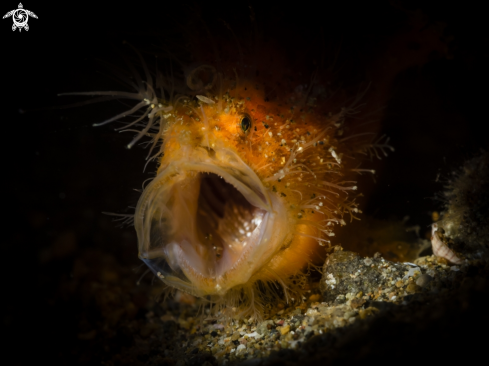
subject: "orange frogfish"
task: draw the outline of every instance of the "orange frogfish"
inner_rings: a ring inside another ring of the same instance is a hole
[[[139,257],[159,279],[169,286],[198,297],[206,297],[224,309],[235,309],[242,316],[259,316],[266,303],[279,299],[302,299],[301,291],[310,265],[320,264],[334,240],[335,227],[346,224],[361,213],[356,199],[361,189],[356,182],[356,174],[373,171],[363,165],[365,158],[393,149],[378,134],[380,111],[388,97],[390,83],[398,72],[410,66],[423,63],[433,44],[413,56],[403,44],[414,37],[436,44],[428,37],[420,37],[420,26],[404,31],[387,53],[374,51],[364,67],[373,83],[357,84],[357,88],[341,88],[336,82],[336,65],[325,61],[324,54],[332,50],[318,44],[313,47],[291,41],[284,35],[263,34],[268,28],[255,28],[253,18],[247,30],[224,22],[211,26],[196,21],[185,43],[191,56],[165,49],[157,56],[163,67],[151,70],[137,50],[140,71],[133,63],[128,66],[128,73],[118,72],[118,76],[127,86],[128,90],[79,93],[135,101],[131,108],[100,124],[116,122],[128,116],[136,116],[120,128],[137,132],[128,147],[149,136],[150,158],[157,162],[156,176],[143,190],[134,213],[134,224],[138,238]]]

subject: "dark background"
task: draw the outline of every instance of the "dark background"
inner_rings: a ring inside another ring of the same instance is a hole
[[[174,31],[172,20],[185,19],[188,7],[168,2],[101,5],[87,2],[52,4],[31,1],[23,3],[25,9],[33,11],[40,19],[29,19],[30,31],[11,31],[12,19],[3,19],[0,23],[2,72],[1,129],[3,199],[2,282],[2,331],[13,343],[6,346],[17,351],[16,362],[21,364],[25,356],[44,356],[65,362],[83,351],[83,346],[76,345],[77,320],[84,303],[65,294],[64,286],[80,253],[91,247],[109,253],[115,261],[132,269],[138,265],[135,233],[132,228],[118,229],[102,211],[123,212],[125,207],[135,204],[142,181],[152,175],[141,171],[146,152],[139,148],[128,151],[123,147],[132,137],[119,134],[106,127],[92,128],[91,124],[112,115],[122,107],[117,104],[101,104],[75,109],[43,109],[73,102],[56,96],[59,92],[97,90],[106,90],[114,86],[113,82],[98,73],[101,69],[94,59],[117,62],[117,50],[124,39],[141,39],[155,31],[168,34]],[[479,2],[405,1],[403,7],[414,11],[418,9],[432,21],[446,24],[445,35],[453,39],[450,43],[450,58],[438,59],[422,67],[406,71],[396,80],[382,129],[389,136],[396,151],[379,165],[374,192],[363,203],[365,213],[380,218],[411,216],[410,222],[426,227],[431,221],[431,212],[441,207],[434,197],[452,171],[481,148],[487,148],[487,140],[488,32],[484,3]],[[325,22],[348,46],[362,45],[369,35],[388,34],[395,3],[381,1],[372,5],[367,2],[346,2],[341,5],[328,4],[319,6],[304,2],[288,7],[282,3],[264,6],[254,5],[255,11],[287,17],[299,29]],[[247,3],[236,2],[214,10],[210,4],[201,7],[208,15],[215,12],[221,16],[247,10]],[[2,13],[17,8],[17,2],[2,2]]]

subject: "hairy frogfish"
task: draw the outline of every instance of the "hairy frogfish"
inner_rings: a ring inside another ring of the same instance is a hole
[[[206,22],[197,20],[187,27],[183,49],[164,45],[157,53],[159,66],[153,69],[139,50],[131,49],[138,62],[127,62],[127,72],[118,69],[114,71],[126,90],[72,93],[133,101],[135,105],[98,125],[121,122],[119,130],[134,131],[135,136],[126,147],[130,148],[147,137],[148,159],[157,163],[156,175],[141,193],[133,218],[138,239],[139,257],[160,280],[170,287],[211,301],[241,316],[260,316],[266,303],[279,299],[300,301],[309,268],[324,262],[327,250],[334,242],[335,228],[359,217],[358,197],[362,191],[355,181],[358,174],[374,172],[364,160],[392,149],[387,140],[378,135],[382,108],[388,99],[391,82],[399,72],[413,65],[423,64],[433,50],[443,50],[436,33],[417,24],[411,25],[377,47],[359,62],[345,71],[333,61],[341,49],[327,46],[318,39],[296,41],[292,35],[260,25],[260,19],[251,16],[247,25],[238,27],[227,21]],[[362,83],[342,83],[338,79],[362,63]],[[415,50],[408,47],[411,41],[422,45]]]

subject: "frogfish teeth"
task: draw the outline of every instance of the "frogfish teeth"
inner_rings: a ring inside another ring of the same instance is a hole
[[[184,67],[171,52],[166,53],[167,68],[150,71],[140,56],[142,75],[131,65],[128,74],[118,74],[132,91],[72,93],[133,100],[137,103],[130,109],[102,123],[107,124],[138,113],[135,119],[125,123],[124,128],[137,133],[128,148],[147,135],[151,138],[149,156],[158,163],[157,175],[143,190],[134,214],[134,224],[138,237],[139,257],[159,279],[169,286],[199,297],[206,297],[228,309],[237,308],[241,315],[260,316],[266,302],[281,299],[302,299],[301,291],[309,264],[320,264],[334,237],[334,228],[358,217],[356,174],[371,171],[360,166],[363,157],[391,149],[386,140],[376,137],[378,124],[372,114],[387,99],[385,84],[366,92],[334,92],[329,84],[332,79],[330,70],[301,56],[306,53],[290,54],[285,42],[263,41],[259,36],[249,47],[224,27],[209,43],[206,31],[193,33],[191,41],[193,64]]]

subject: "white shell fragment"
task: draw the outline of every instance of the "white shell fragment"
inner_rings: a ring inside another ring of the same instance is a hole
[[[254,337],[255,339],[259,339],[264,336],[260,334],[255,331],[256,332],[253,332],[245,335],[249,337]]]
[[[403,277],[403,280],[407,280],[410,277],[412,277],[416,275],[417,274],[421,274],[421,271],[419,267],[414,267],[409,269],[407,274]]]

